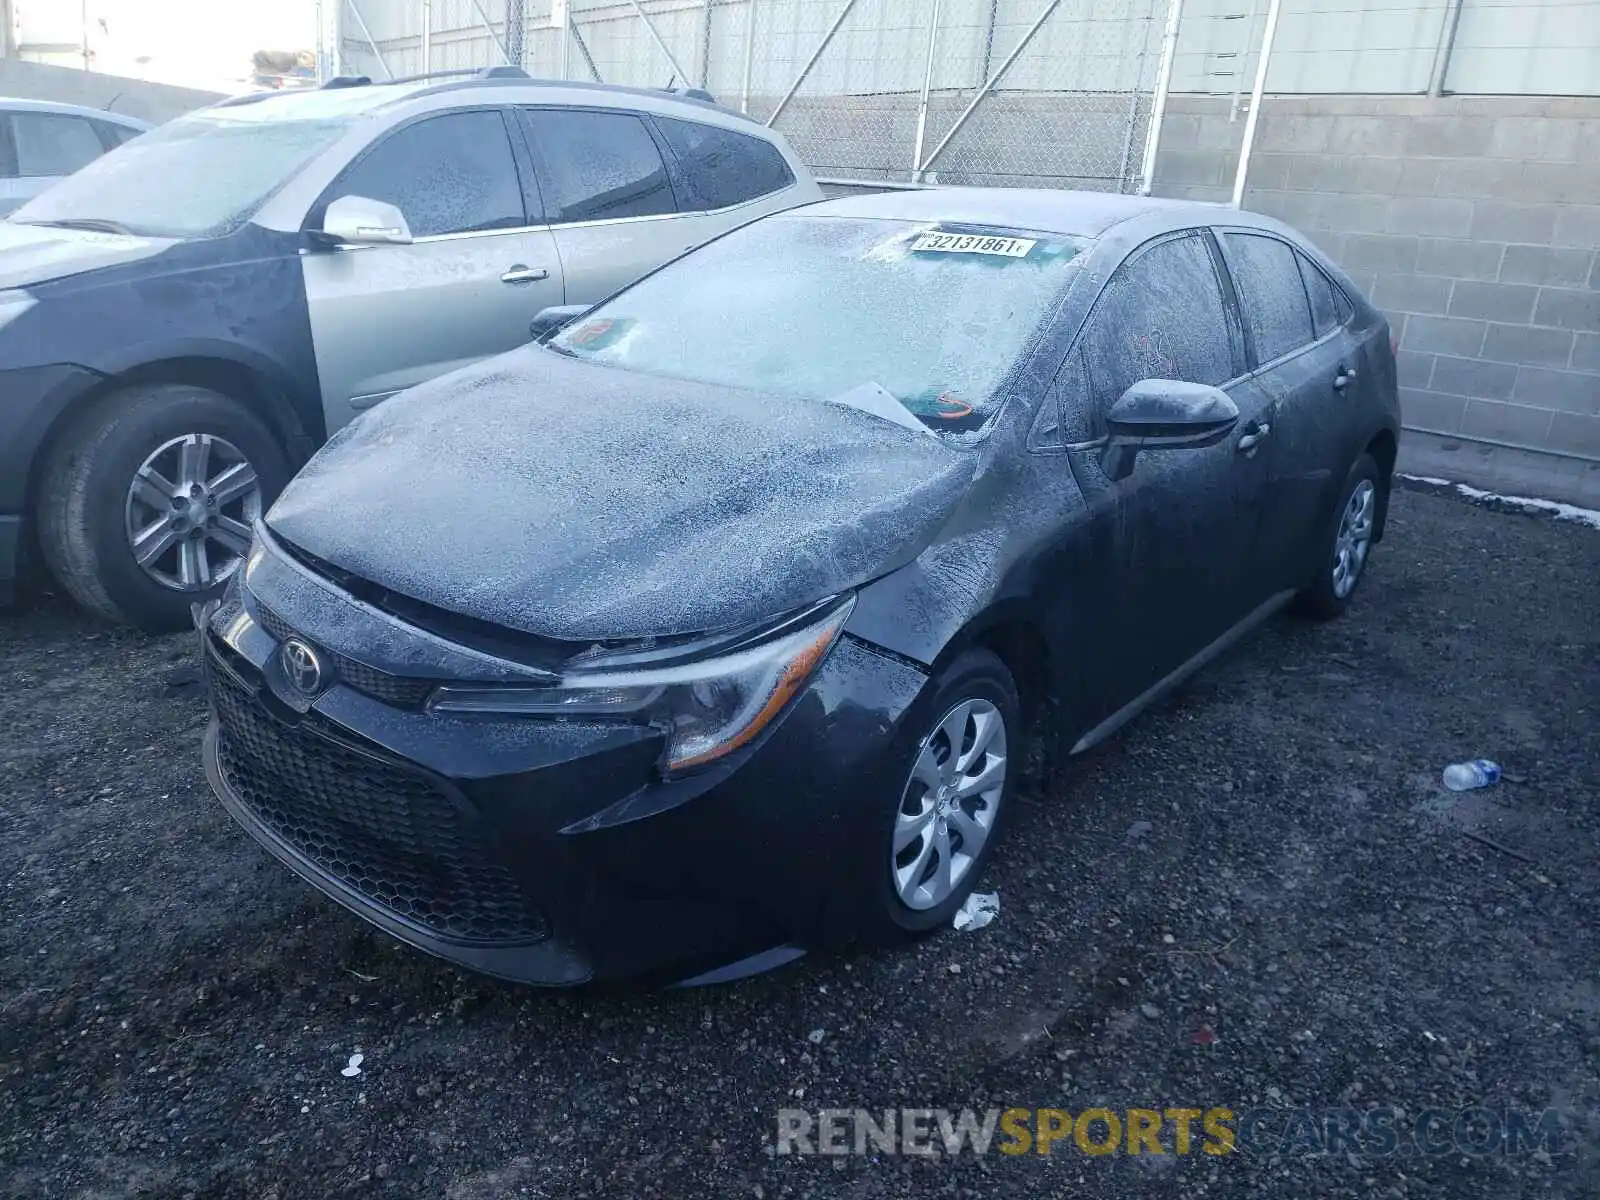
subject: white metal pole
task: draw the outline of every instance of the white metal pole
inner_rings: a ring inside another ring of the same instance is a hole
[[[755,25],[757,0],[747,0],[747,25],[744,52],[741,95],[741,112],[748,115],[749,107],[755,34]]]
[[[1437,97],[1443,94],[1462,9],[1462,0],[1450,0],[1442,25],[1440,37],[1430,74],[1428,94]]]
[[[1168,98],[1184,0],[1170,0],[1168,15],[1164,33],[1155,91],[1144,148],[1139,195],[1149,195],[1152,189],[1158,146]]]
[[[1270,63],[1272,49],[1281,6],[1281,0],[1269,0],[1267,15],[1252,93],[1232,193],[1233,207],[1241,207],[1245,190],[1251,154]]]
[[[921,165],[925,140],[927,118],[939,27],[941,0],[933,0],[930,18],[927,55],[918,108],[911,176],[911,183],[921,182]]]
[[[557,18],[560,40],[559,71],[561,80],[570,80],[570,53],[573,34],[571,27],[571,6],[563,0],[557,0],[552,9],[553,15]]]

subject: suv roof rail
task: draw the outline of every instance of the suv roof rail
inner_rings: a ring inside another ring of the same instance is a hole
[[[518,80],[527,80],[531,78],[526,71],[519,67],[508,65],[501,65],[484,68],[471,68],[449,69],[383,79],[382,84],[404,84],[443,79]],[[367,76],[342,76],[329,81],[324,87],[341,87],[370,85],[373,81]]]
[[[712,104],[718,104],[715,98],[706,88],[689,86],[683,87],[669,87],[660,90],[666,93],[676,96],[692,99]]]

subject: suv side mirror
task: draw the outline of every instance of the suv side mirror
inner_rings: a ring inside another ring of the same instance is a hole
[[[1107,415],[1108,434],[1101,462],[1107,476],[1116,481],[1125,478],[1132,472],[1137,454],[1142,449],[1202,448],[1217,444],[1231,432],[1240,418],[1239,410],[1227,394],[1214,386],[1160,379],[1146,379],[1129,386]]]
[[[542,342],[588,311],[593,306],[585,305],[548,306],[538,312],[529,324],[529,335],[534,342]]]
[[[413,238],[405,217],[397,207],[388,203],[356,195],[347,195],[332,201],[325,212],[321,234],[323,239],[334,244],[351,245],[412,244]]]

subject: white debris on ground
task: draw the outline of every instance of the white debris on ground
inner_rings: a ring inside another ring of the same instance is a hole
[[[975,931],[983,928],[994,920],[999,913],[1000,903],[998,893],[979,893],[973,892],[953,916],[953,928],[958,931]]]
[[[1548,515],[1555,519],[1580,523],[1600,531],[1600,511],[1549,500],[1500,494],[1441,478],[1401,474],[1402,479],[1435,487],[1450,488],[1463,497],[1476,502],[1492,504],[1529,513]]]
[[[353,1078],[358,1076],[362,1073],[361,1066],[364,1061],[364,1055],[358,1052],[349,1056],[347,1067],[342,1068],[341,1074],[348,1078]]]

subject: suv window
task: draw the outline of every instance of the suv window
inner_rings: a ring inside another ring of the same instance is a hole
[[[1160,378],[1219,386],[1237,375],[1221,287],[1210,252],[1201,235],[1192,232],[1139,250],[1114,273],[1098,300],[1082,342],[1083,358],[1094,400],[1089,415],[1096,435],[1103,431],[1103,416],[1129,386],[1146,378]]]
[[[663,159],[641,117],[627,113],[578,110],[526,109],[527,121],[550,182],[545,200],[551,222],[569,222],[672,213],[678,209]]]
[[[1342,292],[1321,270],[1305,256],[1297,253],[1301,275],[1310,301],[1316,336],[1321,337],[1343,322],[1350,314],[1349,305]]]
[[[14,112],[10,116],[18,174],[23,177],[44,177],[69,175],[96,159],[104,152],[104,147],[89,120],[63,114]]]
[[[696,122],[655,116],[658,128],[676,157],[695,208],[716,209],[738,204],[779,190],[794,183],[794,176],[779,150],[766,139]]]
[[[401,210],[414,237],[521,227],[527,223],[521,187],[506,127],[500,114],[491,110],[448,113],[422,120],[395,131],[358,160],[327,193],[325,202],[347,195],[357,195],[393,204]]]
[[[1306,291],[1300,275],[1296,252],[1288,244],[1267,236],[1229,232],[1224,234],[1230,268],[1246,325],[1251,334],[1258,363],[1269,362],[1314,340],[1315,336]]]

